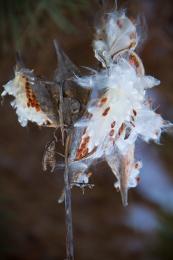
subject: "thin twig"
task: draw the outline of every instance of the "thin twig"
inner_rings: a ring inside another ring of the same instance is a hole
[[[73,237],[72,218],[71,198],[71,188],[69,176],[69,168],[68,159],[69,151],[71,140],[71,134],[67,135],[65,146],[65,165],[64,178],[64,182],[65,188],[64,186],[65,196],[65,210],[66,228],[66,260],[74,260],[74,252]]]
[[[62,138],[62,144],[64,147],[64,125],[63,110],[63,94],[62,85],[64,84],[60,84],[59,88],[60,92],[59,99],[60,97],[59,103],[60,101],[59,108],[59,114],[60,126]]]

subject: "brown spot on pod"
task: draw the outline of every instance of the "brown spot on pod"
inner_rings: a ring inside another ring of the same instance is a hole
[[[99,105],[104,105],[107,101],[107,97],[102,97],[104,98],[101,98],[100,102],[99,100]]]
[[[88,148],[82,149],[78,149],[76,155],[76,160],[80,160],[84,158],[85,157],[86,158],[91,155],[96,151],[97,148],[96,145],[90,153]]]
[[[137,162],[135,164],[135,169],[139,169],[140,168],[140,164],[141,163]]]
[[[84,137],[83,137],[81,142],[79,146],[79,149],[84,149],[88,143],[90,139],[90,137],[88,136]]]
[[[131,53],[129,57],[129,63],[134,66],[135,66],[135,67],[137,71],[138,72],[143,74],[142,71],[139,70],[143,68],[141,68],[142,65],[140,60],[137,55],[136,55],[132,53]]]
[[[108,113],[110,109],[110,107],[107,107],[102,114],[102,116],[106,116]]]
[[[88,153],[88,148],[84,147],[85,148],[81,148],[77,150],[76,159],[79,160],[86,156]]]
[[[134,108],[133,111],[134,116],[138,115],[137,114],[136,110]]]
[[[131,128],[130,127],[126,127],[126,130],[124,140],[128,139],[131,133]]]
[[[78,149],[76,155],[76,159],[79,160],[80,160],[81,156],[81,149]]]
[[[110,133],[109,131],[109,136],[111,136],[111,138],[114,134],[114,129],[111,129]]]
[[[85,156],[84,154],[86,153],[86,148],[88,151],[87,145],[90,139],[90,137],[88,136],[85,137],[84,136],[79,146],[79,150],[78,148],[76,158],[78,160]]]
[[[117,122],[113,121],[111,124],[111,128],[114,128],[115,127],[115,123]]]
[[[119,127],[118,135],[120,136],[123,132],[125,128],[125,124],[123,122],[120,128]]]
[[[137,184],[139,184],[141,179],[140,176],[137,176],[136,178]]]

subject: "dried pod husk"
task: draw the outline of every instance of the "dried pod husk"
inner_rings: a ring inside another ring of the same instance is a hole
[[[54,170],[56,166],[56,142],[57,141],[53,140],[51,142],[46,145],[43,157],[42,163],[43,171],[47,171],[50,167],[51,172],[54,172]]]
[[[64,124],[67,128],[69,127],[73,127],[74,123],[78,120],[85,111],[90,91],[79,87],[73,80],[73,78],[75,74],[79,74],[79,71],[69,58],[60,47],[57,41],[55,39],[54,44],[55,48],[58,62],[58,66],[55,72],[54,76],[54,80],[59,87],[60,89],[60,95],[59,110],[61,110],[61,117],[63,117],[62,122],[63,120]]]
[[[16,66],[14,79],[10,81],[4,86],[4,90],[1,95],[3,96],[7,95],[12,95],[15,99],[10,103],[16,110],[20,124],[23,126],[27,125],[28,121],[34,122],[40,126],[46,126],[57,127],[57,121],[58,123],[57,115],[55,111],[51,101],[51,97],[46,85],[42,80],[35,76],[33,70],[21,67]]]
[[[93,43],[94,53],[95,51],[95,57],[102,63],[103,67],[107,67],[111,61],[113,57],[117,56],[121,52],[125,50],[134,50],[138,44],[139,38],[137,33],[135,24],[128,18],[123,10],[122,11],[118,11],[110,12],[102,18],[102,21],[101,26],[96,27],[96,35],[95,39]]]

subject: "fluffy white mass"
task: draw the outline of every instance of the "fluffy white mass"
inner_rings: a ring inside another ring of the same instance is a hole
[[[136,29],[135,24],[131,22],[124,12],[116,12],[108,15],[105,24],[97,30],[96,40],[94,42],[94,50],[96,58],[102,63],[103,69],[89,76],[80,77],[76,77],[75,80],[80,86],[91,89],[91,99],[88,104],[87,112],[81,120],[76,123],[76,132],[83,128],[83,133],[80,138],[80,142],[76,150],[76,161],[95,160],[99,158],[105,159],[115,175],[117,180],[115,186],[121,193],[123,205],[127,205],[127,197],[128,189],[137,185],[139,181],[139,173],[142,166],[141,162],[135,160],[135,145],[138,137],[147,142],[151,140],[158,142],[162,131],[172,124],[164,121],[161,116],[152,109],[146,95],[147,89],[151,88],[160,84],[160,81],[151,76],[145,75],[142,61],[134,51],[139,39]]]
[[[96,38],[93,43],[94,51],[95,53],[95,57],[101,62],[103,66],[108,66],[112,59],[114,59],[120,51],[121,52],[127,49],[127,48],[133,50],[134,50],[138,43],[139,39],[137,33],[135,24],[126,16],[124,11],[116,11],[106,15],[106,21],[103,22],[102,26],[97,28],[96,31]]]
[[[94,160],[102,159],[106,160],[116,178],[115,187],[120,191],[122,199],[123,205],[127,205],[128,197],[128,189],[137,185],[139,181],[139,173],[143,163],[135,159],[135,152],[136,140],[139,138],[147,142],[152,140],[158,143],[162,132],[172,125],[154,111],[148,99],[147,90],[160,84],[160,81],[151,76],[145,74],[144,67],[141,60],[135,51],[139,38],[137,31],[135,22],[130,20],[126,15],[124,11],[116,11],[105,15],[103,20],[101,26],[97,28],[95,39],[93,45],[95,57],[101,64],[102,68],[98,71],[92,71],[92,75],[81,77],[76,76],[74,80],[83,88],[87,88],[91,90],[90,100],[88,102],[86,111],[82,119],[75,123],[75,129],[71,148],[71,152],[68,159],[71,172],[71,186],[77,185],[83,187],[88,185],[90,174],[88,171]],[[25,127],[29,121],[35,122],[39,125],[45,125],[57,127],[57,114],[54,115],[54,109],[58,103],[52,101],[45,85],[41,87],[32,80],[33,75],[32,71],[25,69],[15,70],[15,78],[7,83],[1,96],[12,95],[15,99],[10,103],[16,110],[20,124]],[[63,99],[56,90],[52,97],[58,100]],[[62,128],[66,127],[62,122]]]
[[[131,125],[133,116],[135,119],[133,124],[137,121],[137,126],[136,133],[143,135],[147,139],[151,138],[150,127],[145,133],[143,127],[144,121],[141,126],[141,116],[145,115],[147,118],[148,124],[152,124],[153,120],[158,121],[156,127],[160,129],[163,120],[156,120],[158,117],[154,112],[150,113],[146,109],[144,105],[146,89],[159,84],[159,81],[150,76],[138,76],[133,66],[129,64],[126,60],[122,58],[115,64],[111,64],[109,70],[104,70],[92,76],[83,78],[78,78],[77,81],[80,85],[90,87],[96,91],[103,90],[104,94],[99,98],[94,100],[88,107],[88,112],[93,116],[87,121],[84,120],[84,124],[87,124],[87,128],[85,135],[90,135],[90,141],[88,145],[88,151],[89,153],[96,147],[102,146],[104,143],[115,139],[121,126],[123,123],[132,128],[136,128]],[[132,112],[137,113],[136,119]],[[97,131],[96,130],[99,126],[103,127]],[[111,126],[115,121],[115,126],[111,128]],[[112,133],[109,138],[109,135],[112,128]]]
[[[36,100],[35,101],[36,98],[34,94],[29,86],[26,86],[27,83],[25,75],[21,69],[20,71],[16,70],[15,74],[15,78],[7,83],[7,84],[2,87],[4,87],[4,91],[2,92],[1,96],[10,95],[14,97],[14,99],[11,103],[12,107],[16,109],[16,113],[18,116],[18,120],[21,125],[21,126],[25,127],[29,121],[37,123],[40,126],[46,124],[49,120],[46,115],[40,108]],[[31,103],[33,104],[28,103],[30,102],[30,98],[31,98]],[[27,91],[29,92],[27,96]]]

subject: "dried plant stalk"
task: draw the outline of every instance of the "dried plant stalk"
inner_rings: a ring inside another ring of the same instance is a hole
[[[65,203],[65,210],[66,228],[66,250],[67,260],[74,260],[74,249],[73,236],[72,217],[71,195],[71,189],[69,173],[69,166],[68,159],[70,146],[72,134],[68,134],[66,138],[65,147],[65,162],[64,181],[64,185],[65,199],[64,197]]]

